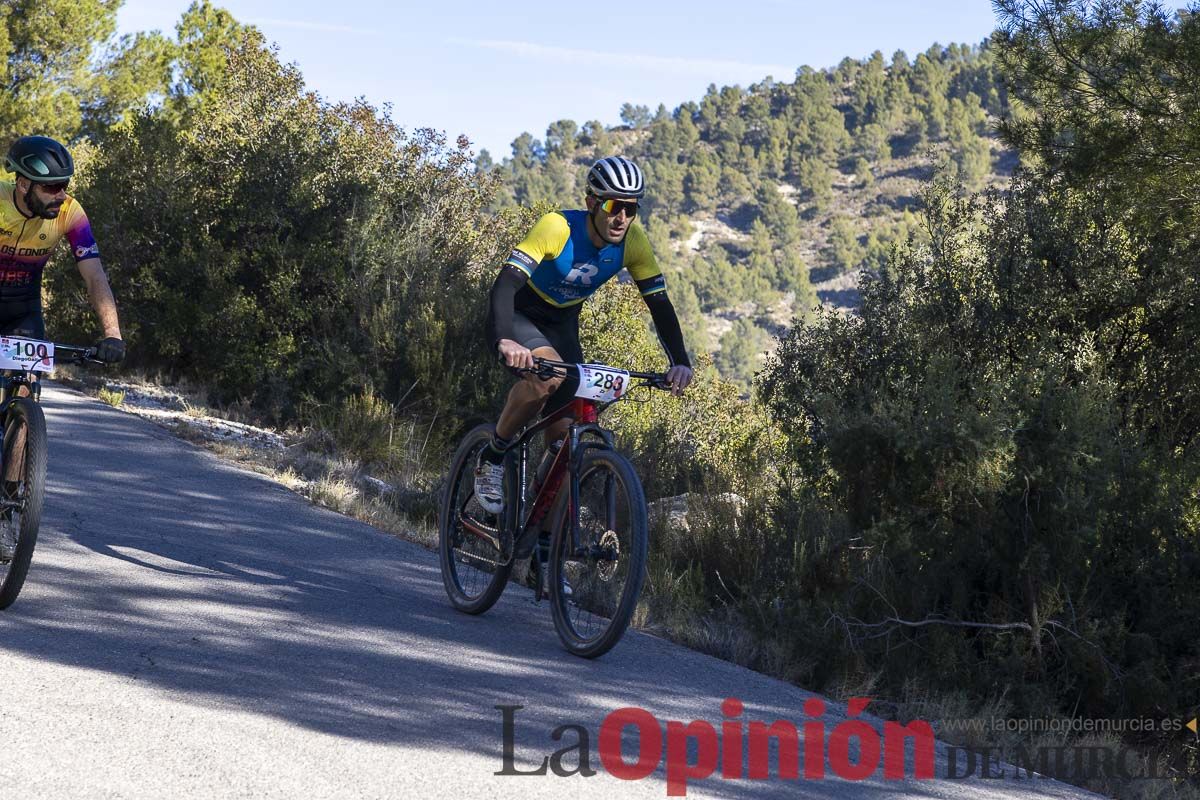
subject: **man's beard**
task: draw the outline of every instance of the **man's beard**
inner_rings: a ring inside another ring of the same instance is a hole
[[[36,194],[33,186],[31,185],[24,198],[27,206],[33,215],[45,219],[53,219],[57,217],[61,207],[61,203],[53,206],[40,200]]]

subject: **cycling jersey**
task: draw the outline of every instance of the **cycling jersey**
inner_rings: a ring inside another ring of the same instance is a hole
[[[99,257],[99,250],[84,210],[74,198],[68,196],[54,219],[24,216],[16,207],[14,181],[0,181],[0,317],[15,316],[24,307],[31,309],[40,306],[42,271],[60,238],[66,235],[76,261]]]
[[[579,314],[583,301],[623,268],[629,272],[641,292],[672,365],[690,366],[678,319],[666,292],[665,281],[654,257],[644,230],[637,224],[631,224],[621,242],[596,248],[588,233],[588,211],[569,210],[549,213],[540,218],[523,241],[519,243],[493,283],[485,326],[489,350],[493,355],[500,339],[510,339],[530,349],[550,345],[566,360],[582,360],[582,351],[579,344]],[[568,378],[551,399],[569,399],[573,392],[574,378]]]
[[[665,281],[654,257],[644,230],[637,223],[631,224],[621,242],[596,248],[588,233],[588,212],[583,210],[568,210],[548,213],[540,218],[525,239],[517,245],[506,263],[529,276],[529,287],[543,300],[553,306],[562,308],[580,304],[624,267],[636,282],[643,296],[665,291]]]

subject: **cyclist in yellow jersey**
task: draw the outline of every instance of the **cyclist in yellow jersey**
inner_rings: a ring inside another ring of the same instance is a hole
[[[532,368],[534,356],[575,363],[584,361],[579,341],[578,316],[583,301],[624,268],[638,285],[672,365],[666,375],[676,395],[684,391],[693,375],[677,317],[644,231],[634,220],[645,189],[642,172],[630,159],[614,156],[597,160],[587,174],[586,210],[564,210],[543,215],[514,251],[493,283],[486,326],[489,347],[509,368]],[[518,373],[520,379],[510,392],[490,445],[482,450],[475,473],[475,494],[482,507],[492,514],[502,510],[503,453],[512,438],[545,407],[551,413],[571,401],[577,378],[543,380],[529,373]],[[547,443],[564,437],[571,420],[564,419],[547,429]]]
[[[77,201],[66,193],[74,168],[73,159],[65,147],[55,140],[41,136],[26,136],[15,141],[9,150],[5,162],[6,170],[17,173],[13,181],[0,181],[0,334],[45,338],[41,299],[41,287],[43,270],[60,238],[66,237],[93,307],[99,318],[104,337],[97,345],[97,359],[107,362],[118,362],[124,358],[124,347],[115,303],[86,214]]]

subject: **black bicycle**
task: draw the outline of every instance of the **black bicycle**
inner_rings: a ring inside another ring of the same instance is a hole
[[[70,346],[14,337],[0,337],[0,445],[0,609],[6,609],[16,600],[24,584],[36,542],[44,501],[48,448],[45,418],[39,403],[41,386],[34,378],[35,373],[51,371],[56,360],[77,363],[94,360],[95,348]]]
[[[645,576],[648,530],[646,503],[641,483],[630,462],[616,451],[612,433],[597,423],[599,413],[641,387],[670,389],[663,374],[621,371],[601,365],[572,364],[537,358],[531,371],[544,379],[574,373],[580,375],[580,389],[571,403],[523,430],[506,453],[504,486],[505,504],[500,518],[485,511],[474,496],[474,469],[479,453],[492,437],[494,425],[479,425],[466,435],[454,455],[439,511],[439,547],[443,581],[452,604],[465,613],[480,614],[492,607],[504,590],[515,563],[531,555],[536,598],[549,597],[555,626],[567,651],[587,659],[603,655],[617,643],[631,621]],[[574,418],[560,449],[545,453],[539,480],[530,481],[529,448],[534,437],[563,416]],[[550,539],[546,570],[534,550],[547,533]],[[560,491],[565,478],[569,491]]]

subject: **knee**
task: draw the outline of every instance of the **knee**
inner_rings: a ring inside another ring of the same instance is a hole
[[[562,384],[565,378],[561,377],[556,377],[545,380],[541,380],[534,376],[529,376],[533,379],[529,382],[537,396],[538,400],[543,402],[549,398]]]
[[[544,381],[539,381],[541,394],[543,399],[548,399],[564,383],[565,377],[555,377]]]

